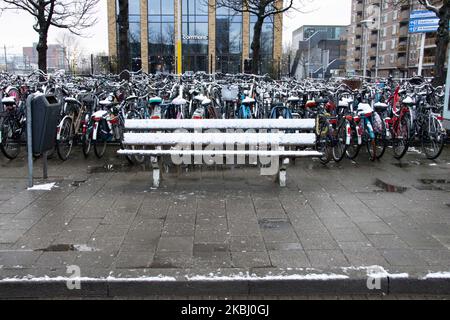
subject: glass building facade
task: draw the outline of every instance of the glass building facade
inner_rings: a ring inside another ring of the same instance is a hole
[[[255,18],[247,13],[237,12],[228,8],[214,6],[215,0],[129,0],[129,45],[131,65],[133,70],[142,70],[151,73],[172,73],[176,71],[176,40],[178,35],[177,18],[178,3],[181,4],[182,71],[195,71],[234,73],[243,72],[244,60],[251,58],[251,46]],[[267,18],[263,26],[261,41],[261,58],[260,73],[269,73],[273,70],[276,60],[281,58],[281,32],[282,18],[283,17]],[[118,56],[119,41],[117,23],[119,12],[119,0],[108,0],[109,49],[111,56]],[[274,28],[277,23],[276,18],[280,28]]]
[[[235,12],[228,8],[218,8],[216,12],[216,71],[226,73],[238,73],[241,71],[242,59],[242,49],[243,25],[242,13]]]
[[[175,71],[175,56],[174,58],[175,47],[174,43],[175,31],[174,2],[165,0],[148,0],[147,12],[148,16],[148,68],[150,73],[163,72],[171,73]],[[144,60],[146,57],[142,57]]]
[[[208,3],[204,0],[182,0],[182,46],[183,68],[184,71],[203,71],[208,72],[208,47],[209,43],[208,38]]]
[[[128,19],[129,23],[128,40],[130,64],[132,71],[136,71],[141,69],[142,65],[141,56],[141,26],[140,24],[141,20],[140,5],[140,1],[129,1],[129,5],[128,12],[129,10]],[[119,16],[119,11],[118,0],[116,0],[116,15]],[[116,24],[116,32],[118,32],[118,28]],[[117,40],[117,48],[120,45]]]

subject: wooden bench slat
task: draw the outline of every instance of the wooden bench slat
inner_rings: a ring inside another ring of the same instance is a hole
[[[316,135],[313,133],[294,133],[290,134],[284,133],[178,133],[124,133],[123,145],[189,145],[194,144],[213,145],[236,144],[255,145],[306,146],[311,146],[316,144]]]
[[[260,130],[265,129],[296,130],[312,130],[315,126],[315,119],[185,119],[181,120],[177,119],[127,119],[125,122],[125,130],[166,130],[187,129],[185,130],[202,129],[206,130],[209,129],[251,129]]]

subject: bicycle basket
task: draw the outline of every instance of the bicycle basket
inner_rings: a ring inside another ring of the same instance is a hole
[[[361,80],[353,79],[346,79],[348,80],[343,80],[343,83],[349,87],[352,90],[360,89],[362,85],[362,81]]]
[[[222,86],[222,100],[225,101],[234,101],[237,99],[239,92],[238,87],[234,86]]]

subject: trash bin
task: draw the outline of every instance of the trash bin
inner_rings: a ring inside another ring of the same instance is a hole
[[[56,133],[61,106],[61,105],[57,98],[53,95],[37,95],[31,100],[32,126],[32,131],[33,153],[42,154],[43,152],[52,150],[55,146],[56,137]]]

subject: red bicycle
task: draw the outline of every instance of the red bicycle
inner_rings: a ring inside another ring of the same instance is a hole
[[[397,87],[394,93],[388,100],[388,104],[391,109],[391,117],[385,118],[386,127],[388,128],[391,136],[393,149],[394,157],[399,160],[405,156],[409,148],[410,126],[409,116],[410,118],[408,104],[413,103],[412,99],[410,97],[406,97],[401,103],[400,108],[398,108],[400,100],[400,86]]]

